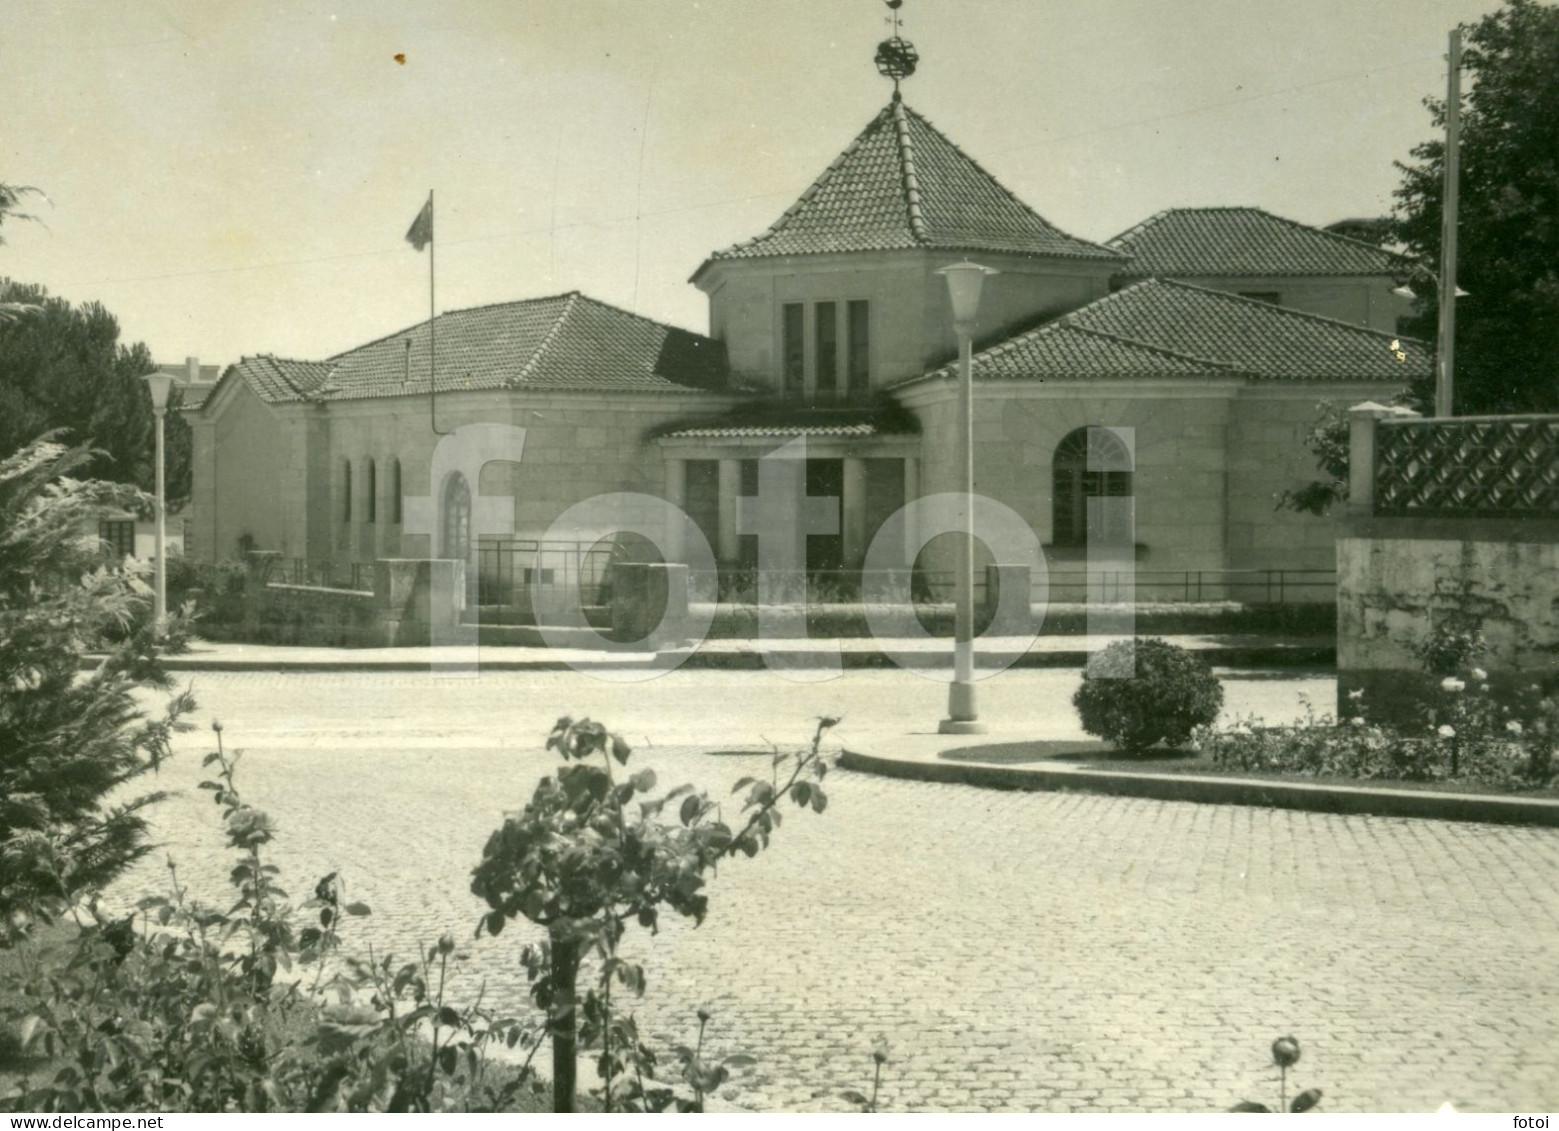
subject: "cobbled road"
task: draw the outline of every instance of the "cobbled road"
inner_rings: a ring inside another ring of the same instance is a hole
[[[791,811],[765,855],[729,863],[711,883],[711,914],[703,926],[632,933],[626,951],[647,964],[648,994],[637,1005],[642,1031],[664,1046],[692,1038],[699,1006],[713,1011],[709,1040],[718,1052],[747,1051],[760,1063],[730,1083],[725,1097],[761,1110],[838,1110],[842,1090],[870,1088],[872,1040],[891,1041],[881,1100],[884,1110],[1217,1111],[1244,1097],[1272,1103],[1277,1083],[1266,1052],[1273,1037],[1293,1033],[1305,1050],[1289,1088],[1323,1087],[1325,1111],[1555,1110],[1559,1098],[1559,831],[1444,822],[1332,815],[896,781],[834,771],[825,815]],[[333,869],[375,913],[353,923],[347,945],[409,957],[447,931],[463,941],[462,995],[486,980],[488,1001],[525,1008],[524,976],[516,959],[529,924],[471,942],[481,905],[467,885],[487,835],[553,765],[541,742],[556,714],[589,714],[641,741],[634,763],[655,768],[662,788],[688,780],[723,796],[735,778],[762,770],[764,739],[799,744],[817,714],[844,714],[840,742],[935,726],[943,689],[904,673],[850,672],[845,679],[802,686],[766,673],[683,672],[643,685],[608,684],[576,673],[492,673],[464,681],[407,673],[195,675],[200,722],[220,718],[228,745],[244,748],[240,786],[281,828],[272,856],[297,896]],[[212,734],[188,734],[158,784],[181,791],[157,810],[158,835],[194,893],[220,903],[229,865],[209,794],[194,789]],[[1071,672],[1014,671],[983,686],[986,714],[1030,721],[1035,735],[1072,735]],[[1230,710],[1293,711],[1300,691],[1326,702],[1326,679],[1230,681]],[[166,883],[160,852],[123,880],[114,896],[127,899]]]

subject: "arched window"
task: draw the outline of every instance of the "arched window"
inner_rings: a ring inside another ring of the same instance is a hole
[[[403,520],[402,511],[402,472],[400,459],[396,458],[392,463],[391,474],[391,522],[397,525],[401,524]]]
[[[1122,544],[1132,539],[1132,455],[1126,444],[1110,428],[1091,426],[1071,431],[1057,446],[1053,462],[1053,543],[1062,546],[1081,546],[1089,543]],[[1122,503],[1095,507],[1091,525],[1089,501],[1095,499],[1126,500]]]
[[[366,463],[365,502],[365,522],[372,524],[377,522],[377,477],[375,459],[369,458]]]
[[[343,502],[342,521],[350,524],[353,518],[353,477],[350,459],[343,461],[343,487],[342,498]]]
[[[442,556],[447,559],[470,560],[471,493],[465,477],[457,471],[447,478],[443,495],[442,538]]]

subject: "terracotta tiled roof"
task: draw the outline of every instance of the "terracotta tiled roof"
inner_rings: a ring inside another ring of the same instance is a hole
[[[276,358],[273,354],[244,358],[232,368],[238,377],[244,380],[261,399],[269,403],[301,400],[317,395],[317,391],[326,383],[331,371],[330,363]]]
[[[185,385],[178,386],[179,398],[179,411],[193,412],[199,409],[214,389],[214,385],[207,384]]]
[[[975,379],[1240,376],[1260,380],[1363,380],[1407,383],[1431,374],[1434,354],[1427,343],[1177,281],[1146,280],[975,354]],[[955,373],[949,364],[900,385]]]
[[[1059,320],[1066,324],[1221,363],[1260,379],[1326,379],[1397,381],[1405,383],[1432,373],[1432,346],[1420,341],[1177,281],[1145,280],[1086,306]]]
[[[710,260],[916,248],[1008,252],[1072,258],[1121,259],[1121,252],[1062,233],[1030,209],[921,116],[896,98],[873,119],[859,136],[765,233],[713,255]]]
[[[718,342],[571,292],[562,295],[443,313],[436,320],[438,392],[525,388],[571,390],[670,392],[724,388],[726,384],[725,353]],[[430,336],[428,324],[423,323],[319,362],[293,362],[267,357],[245,359],[237,367],[262,398],[271,401],[311,399],[340,400],[426,394],[429,386]]]
[[[868,408],[817,408],[769,404],[746,405],[722,417],[672,425],[657,434],[663,439],[685,439],[806,436],[859,438],[918,434],[918,425],[914,417],[895,406]]]
[[[1169,208],[1109,240],[1109,245],[1134,257],[1124,272],[1131,277],[1347,275],[1396,275],[1410,269],[1405,258],[1365,242],[1291,221],[1252,207]]]
[[[1062,378],[1218,377],[1231,375],[1234,371],[1230,365],[1203,357],[1192,356],[1073,324],[1067,316],[977,353],[975,372],[977,379]],[[957,367],[951,363],[925,376],[933,377],[952,375]]]

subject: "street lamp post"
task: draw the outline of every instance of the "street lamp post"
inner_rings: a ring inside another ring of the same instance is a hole
[[[167,608],[166,583],[166,498],[165,475],[165,416],[173,378],[166,373],[153,373],[142,376],[149,388],[155,419],[155,579],[154,602],[154,632],[160,639],[166,630]]]
[[[940,734],[983,734],[985,727],[978,719],[974,681],[974,626],[973,603],[974,517],[972,342],[984,278],[997,271],[966,261],[938,270],[947,280],[959,350],[960,381],[958,446],[963,508],[963,529],[959,534],[956,570],[954,677],[949,689],[948,716],[939,723]]]

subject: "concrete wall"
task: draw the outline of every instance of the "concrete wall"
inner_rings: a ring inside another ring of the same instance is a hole
[[[212,529],[201,550],[208,559],[234,556],[240,532],[251,532],[259,548],[279,550],[284,557],[369,561],[385,557],[432,555],[429,536],[408,533],[395,520],[394,467],[399,460],[403,496],[442,495],[443,484],[430,484],[433,452],[440,438],[432,433],[426,398],[394,398],[269,408],[243,386],[216,406],[211,418],[197,421],[196,512]],[[477,392],[439,396],[437,427],[448,433],[467,423],[504,423],[527,429],[522,463],[490,462],[481,474],[480,493],[515,498],[516,538],[539,538],[568,506],[597,494],[626,491],[663,495],[663,463],[659,449],[644,442],[648,431],[670,422],[725,411],[737,398],[694,394],[597,394]],[[376,466],[376,521],[368,522],[368,461]],[[352,519],[345,521],[346,464],[352,466]]]
[[[975,408],[975,489],[1012,507],[1035,531],[1055,569],[1080,569],[1084,556],[1078,549],[1052,547],[1052,469],[1056,447],[1071,430],[1095,424],[1133,429],[1136,455],[1135,494],[1136,542],[1145,546],[1136,565],[1142,570],[1224,569],[1226,433],[1235,387],[1233,383],[1153,388],[1144,385],[1090,386],[1048,381],[1018,385],[977,384]],[[908,396],[928,438],[956,435],[955,384],[946,382]],[[922,449],[921,492],[927,494],[960,489],[954,445],[928,439]],[[950,559],[933,544],[936,570],[951,568]]]
[[[1376,276],[1349,277],[1237,276],[1174,276],[1183,281],[1204,287],[1236,293],[1276,293],[1279,305],[1390,333],[1396,333],[1398,319],[1412,313],[1413,300],[1391,294],[1394,281]]]
[[[1416,519],[1357,519],[1337,542],[1338,598],[1338,666],[1340,671],[1414,670],[1421,666],[1416,653],[1438,618],[1459,612],[1479,619],[1489,650],[1482,663],[1492,671],[1552,671],[1559,663],[1559,521]]]
[[[805,338],[809,387],[814,369],[812,306],[817,301],[867,300],[871,304],[870,365],[872,386],[878,388],[914,376],[957,354],[946,283],[935,271],[963,257],[907,251],[724,262],[714,265],[698,282],[710,295],[710,334],[727,345],[733,372],[765,388],[778,389],[781,375],[781,306],[789,302],[807,303]],[[979,255],[977,260],[1002,272],[987,279],[980,309],[980,339],[997,336],[1001,329],[1076,308],[1108,293],[1109,264],[1036,260],[1019,256]]]
[[[1228,418],[1228,569],[1333,570],[1340,518],[1335,514],[1323,517],[1304,515],[1275,505],[1282,491],[1299,487],[1322,476],[1304,440],[1326,402],[1345,407],[1367,400],[1390,400],[1400,389],[1396,386],[1354,383],[1348,385],[1248,386],[1235,399]]]
[[[195,428],[194,501],[197,551],[203,560],[213,561],[239,557],[241,537],[248,534],[258,548],[285,549],[288,543],[289,447],[286,430],[275,412],[246,386],[235,382],[217,411]]]

